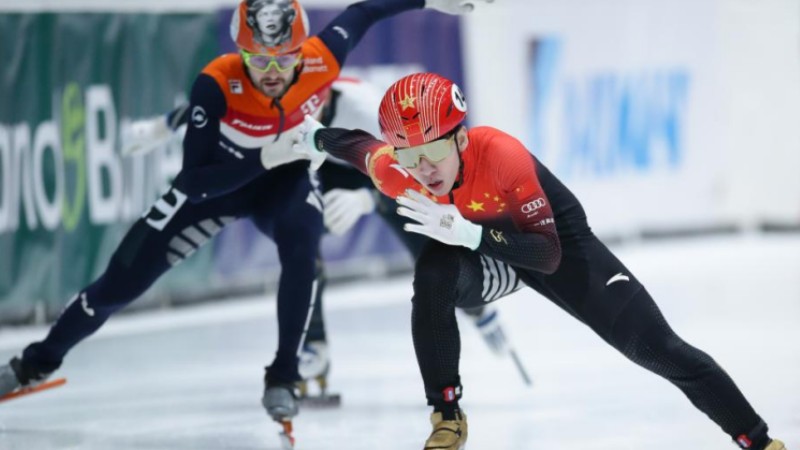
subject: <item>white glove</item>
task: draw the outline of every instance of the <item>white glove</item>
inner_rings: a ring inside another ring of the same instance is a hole
[[[318,170],[325,160],[327,154],[317,149],[314,139],[315,133],[320,129],[325,128],[321,123],[309,115],[305,115],[303,123],[298,126],[297,132],[294,136],[292,142],[292,151],[300,155],[305,159],[310,160],[311,164],[310,166],[312,170]]]
[[[417,191],[407,190],[404,196],[397,197],[397,201],[401,206],[397,209],[398,214],[420,223],[414,224],[409,223],[404,225],[404,230],[421,234],[437,240],[448,245],[461,245],[473,250],[477,249],[481,241],[482,227],[463,218],[455,206],[450,204],[439,204]]]
[[[168,127],[166,118],[164,115],[155,117],[133,121],[123,127],[121,131],[121,142],[122,146],[121,153],[124,156],[139,155],[149,153],[160,146],[166,145],[170,141],[173,136],[173,131]]]
[[[343,235],[358,221],[361,216],[373,212],[375,208],[375,201],[370,190],[366,188],[355,189],[353,190],[336,188],[326,192],[323,197],[324,207],[324,222],[327,229],[335,235]]]
[[[455,15],[468,13],[473,11],[476,2],[492,3],[495,0],[426,0],[425,5],[426,8],[434,9],[446,13]]]

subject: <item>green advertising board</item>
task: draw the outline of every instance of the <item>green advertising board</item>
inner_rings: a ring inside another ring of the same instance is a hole
[[[146,155],[125,158],[119,155],[121,132],[130,120],[165,113],[185,98],[197,73],[219,53],[216,14],[0,14],[0,170],[0,323],[30,321],[37,309],[52,319],[74,293],[100,275],[126,230],[166,188],[182,164],[180,144]],[[196,289],[208,283],[209,252],[206,248],[155,285],[143,303],[167,296],[188,278]]]

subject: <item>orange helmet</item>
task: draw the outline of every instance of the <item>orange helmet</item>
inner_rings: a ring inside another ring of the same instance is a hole
[[[454,129],[464,120],[467,112],[467,106],[463,93],[455,83],[439,75],[431,73],[416,73],[400,79],[389,88],[382,99],[379,109],[379,122],[382,135],[384,140],[397,148],[413,147],[438,139]]]
[[[230,30],[231,36],[237,47],[250,53],[275,55],[289,53],[298,50],[309,34],[309,26],[306,12],[296,0],[242,0],[234,12],[231,23]]]

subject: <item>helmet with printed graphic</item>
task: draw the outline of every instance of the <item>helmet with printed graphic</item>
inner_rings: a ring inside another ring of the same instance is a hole
[[[397,148],[414,147],[437,140],[457,128],[464,121],[467,111],[467,105],[463,94],[459,87],[450,80],[434,73],[416,73],[400,79],[389,88],[382,99],[379,109],[379,122],[383,140]]]
[[[242,0],[234,11],[230,27],[231,37],[236,44],[238,48],[252,54],[278,55],[297,51],[309,35],[309,25],[306,12],[296,0]]]

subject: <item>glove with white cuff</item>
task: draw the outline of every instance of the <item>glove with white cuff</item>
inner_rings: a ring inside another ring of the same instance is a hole
[[[335,235],[344,235],[359,219],[362,216],[373,212],[376,204],[371,191],[367,188],[353,189],[354,190],[337,188],[326,192],[323,197],[324,207],[324,223],[327,229]]]
[[[449,14],[455,15],[468,13],[473,11],[477,2],[491,3],[495,0],[426,0],[425,4],[425,8],[434,9]]]
[[[321,123],[309,115],[305,115],[303,123],[299,125],[297,131],[293,137],[292,144],[292,151],[300,155],[311,162],[310,166],[312,170],[318,170],[326,159],[327,153],[318,150],[314,141],[314,136],[319,129],[325,128]]]
[[[142,155],[149,153],[161,146],[167,145],[173,137],[173,130],[169,128],[166,117],[162,115],[160,116],[137,120],[123,125],[121,132],[121,138],[122,148],[121,153],[123,156]]]
[[[401,206],[397,209],[397,213],[402,216],[407,217],[420,224],[409,223],[404,225],[404,230],[424,235],[449,245],[457,245],[464,246],[475,251],[481,243],[482,226],[471,222],[465,219],[454,205],[448,204],[439,204],[417,191],[407,190],[404,196],[397,197],[397,203]]]

